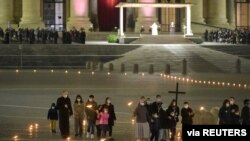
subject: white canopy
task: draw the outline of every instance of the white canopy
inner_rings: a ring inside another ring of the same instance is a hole
[[[186,8],[186,31],[185,35],[193,35],[191,28],[191,8],[192,4],[190,3],[134,3],[120,2],[119,4],[114,7],[119,8],[120,8],[120,36],[124,36],[123,25],[123,8],[141,8],[145,7],[160,8]]]

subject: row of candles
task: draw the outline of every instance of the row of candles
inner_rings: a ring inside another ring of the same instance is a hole
[[[166,75],[161,73],[160,76],[168,79],[176,81],[180,81],[193,84],[201,84],[208,85],[221,86],[225,87],[223,86],[228,86],[229,88],[229,86],[247,89],[247,88],[250,89],[250,85],[246,84],[239,83],[233,82],[229,83],[231,82],[214,81],[206,80],[200,80],[183,77],[180,77],[172,75]],[[95,71],[89,72],[91,73],[91,75],[95,75]],[[70,72],[67,70],[65,70],[64,73],[67,74]],[[82,72],[81,71],[77,71],[78,74],[82,74]],[[49,71],[52,73],[56,72],[52,69],[52,70]],[[110,75],[111,75],[111,72],[108,72],[105,74]],[[145,73],[141,73],[141,76],[145,76]],[[18,73],[21,71],[17,69],[16,72],[17,73]],[[36,71],[38,70],[33,70],[34,73],[38,72]],[[122,73],[125,75],[127,75],[127,73]]]

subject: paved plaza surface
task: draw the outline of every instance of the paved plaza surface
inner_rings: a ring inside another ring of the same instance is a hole
[[[180,106],[186,100],[190,102],[193,109],[197,110],[203,105],[208,111],[213,107],[219,107],[224,99],[235,95],[237,104],[242,108],[242,102],[245,98],[249,98],[250,82],[249,75],[243,74],[204,74],[198,73],[189,75],[184,77],[179,74],[173,74],[170,76],[165,76],[158,73],[150,75],[146,72],[145,73],[133,74],[129,72],[122,74],[116,72],[109,75],[105,72],[95,72],[93,76],[91,72],[81,70],[80,75],[78,70],[67,70],[66,74],[64,70],[41,70],[19,70],[17,73],[16,70],[1,70],[0,73],[0,120],[1,118],[0,126],[1,130],[0,135],[0,141],[8,141],[13,140],[12,137],[16,135],[19,137],[19,140],[26,140],[47,141],[62,140],[59,133],[52,135],[49,130],[49,123],[46,119],[48,109],[51,103],[56,101],[61,94],[62,90],[67,89],[70,91],[70,96],[72,103],[77,94],[81,94],[85,102],[90,94],[95,95],[96,100],[99,104],[103,104],[105,97],[110,96],[115,107],[117,119],[114,129],[114,139],[121,141],[134,140],[133,124],[131,122],[131,113],[137,104],[139,96],[149,97],[154,100],[156,94],[161,94],[163,98],[163,102],[169,104],[171,100],[175,97],[173,94],[168,94],[168,90],[175,90],[175,84],[179,80],[181,91],[186,91],[188,94],[180,96],[179,103]],[[74,138],[73,125],[73,118],[71,118],[71,140],[88,140],[85,138]],[[29,126],[36,123],[39,124],[38,128],[29,132]],[[134,101],[131,109],[126,104],[131,101]],[[227,82],[232,85],[226,86]],[[206,84],[202,83],[206,80]],[[211,84],[207,83],[211,80]],[[247,84],[246,88],[243,84]]]
[[[250,84],[250,60],[246,57],[240,56],[241,62],[241,74],[236,73],[235,64],[238,57],[236,53],[228,51],[216,49],[216,45],[204,48],[204,44],[200,45],[195,44],[176,35],[176,41],[174,38],[164,41],[158,41],[163,39],[160,36],[151,40],[150,44],[142,44],[138,41],[133,43],[141,46],[124,54],[120,58],[106,63],[104,71],[76,70],[54,69],[53,72],[50,70],[32,70],[18,70],[12,69],[0,70],[0,130],[0,141],[14,141],[13,136],[18,136],[18,140],[23,141],[58,141],[62,140],[58,129],[56,134],[50,134],[49,121],[47,121],[47,112],[52,102],[56,102],[57,98],[61,96],[61,92],[65,89],[69,90],[72,104],[77,94],[82,95],[85,102],[90,94],[93,94],[98,104],[103,104],[106,97],[111,97],[112,102],[115,106],[117,117],[114,129],[114,136],[115,140],[124,141],[134,141],[134,126],[131,121],[131,113],[135,108],[141,96],[149,97],[154,101],[157,94],[162,95],[164,103],[169,104],[171,100],[175,98],[175,94],[169,94],[168,91],[175,90],[176,81],[180,83],[180,90],[188,93],[184,95],[180,95],[178,103],[181,108],[183,101],[189,101],[192,108],[197,112],[202,105],[208,113],[211,109],[220,107],[223,100],[233,95],[236,99],[236,103],[242,108],[244,98],[249,98]],[[87,141],[86,137],[80,138],[74,138],[74,122],[72,116],[70,120],[71,128],[71,140],[82,140]],[[182,61],[185,57],[187,61],[187,76],[182,76]],[[163,75],[166,64],[170,64],[171,68],[171,75]],[[133,74],[132,72],[134,63],[139,65],[139,74]],[[155,73],[150,75],[148,72],[150,64],[154,64]],[[108,69],[109,63],[114,63],[114,72],[108,73]],[[125,63],[125,69],[126,73],[119,73],[121,63]],[[38,127],[30,131],[29,127],[38,123]],[[142,38],[142,42],[147,42],[150,38],[148,36]],[[133,105],[129,108],[127,104],[133,100]],[[250,55],[246,51],[243,56]],[[84,133],[86,133],[86,126],[84,126]],[[244,48],[243,51],[248,50],[248,48]],[[165,44],[166,41],[170,44]]]

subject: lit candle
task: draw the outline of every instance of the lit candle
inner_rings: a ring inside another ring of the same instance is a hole
[[[203,81],[199,81],[200,85],[202,82]]]
[[[110,75],[112,73],[108,72],[107,75]]]
[[[51,70],[51,73],[55,72],[53,71],[55,70]]]
[[[241,87],[241,84],[238,84],[239,87]]]
[[[213,85],[215,85],[215,82],[213,82]]]
[[[91,72],[92,75],[96,74],[94,73],[96,72]]]
[[[16,135],[13,137],[14,141],[17,141],[18,140],[18,136]]]
[[[216,83],[219,85],[220,85],[220,82]]]
[[[37,70],[33,70],[34,74],[36,71]]]
[[[83,125],[86,126],[86,120],[83,120]]]
[[[67,74],[68,72],[66,69],[65,73]]]
[[[144,73],[142,73],[142,76],[144,76]]]
[[[204,84],[206,84],[206,81],[203,81]]]
[[[132,100],[131,102],[130,102],[127,104],[129,107],[132,106],[133,102]]]
[[[16,72],[17,73],[20,71],[17,69]]]
[[[236,85],[234,82],[233,84],[234,88]]]
[[[71,138],[69,137],[68,136],[67,141],[70,141]]]
[[[124,73],[125,77],[127,74],[128,73]]]
[[[88,105],[85,107],[89,108],[92,108],[92,105]]]
[[[133,125],[135,124],[135,120],[133,118],[131,121]]]
[[[211,83],[209,80],[208,82],[209,86]]]
[[[244,88],[248,87],[246,86],[248,85],[244,84]]]
[[[169,76],[168,74],[167,78],[171,77]]]
[[[202,105],[200,108],[200,111],[203,111],[205,109]]]
[[[161,72],[160,76],[162,77],[163,75]]]
[[[81,74],[81,71],[78,71],[78,74]]]
[[[230,86],[230,83],[227,83],[228,86]]]
[[[38,128],[39,124],[36,123],[35,126],[35,128]]]

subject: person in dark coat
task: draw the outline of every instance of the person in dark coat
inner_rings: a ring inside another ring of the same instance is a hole
[[[160,95],[156,95],[156,100],[152,105],[152,114],[157,113],[158,114],[161,108],[162,104],[161,96]]]
[[[193,124],[193,120],[194,114],[192,108],[191,109],[188,102],[184,102],[184,106],[181,110],[182,122],[181,120],[183,126],[184,125],[192,125]]]
[[[179,108],[176,104],[176,100],[174,100],[176,99],[172,100],[167,110],[169,115],[167,116],[169,117],[168,120],[170,121],[169,124],[170,128],[171,136],[170,140],[173,141],[176,134],[176,126],[178,121],[179,123],[179,112],[180,112]]]
[[[52,133],[56,133],[56,123],[58,119],[58,113],[56,108],[56,104],[54,103],[52,103],[50,108],[48,112],[47,119],[50,120],[50,124],[51,130]]]
[[[57,44],[58,40],[58,35],[59,37],[58,32],[59,31],[54,30],[53,32],[53,36],[54,44]]]
[[[159,130],[160,128],[159,133],[159,139],[162,141],[166,141],[167,139],[167,133],[169,128],[168,117],[168,110],[167,112],[168,106],[166,104],[162,104],[162,106],[159,112],[159,125],[160,123]]]
[[[159,117],[157,113],[154,113],[151,118],[151,124],[150,122],[151,130],[151,134],[150,141],[154,141],[152,140],[158,141],[159,137],[159,128],[160,126]]]
[[[240,116],[240,112],[238,111],[234,111],[236,112],[232,115],[231,116],[231,124],[234,125],[241,125],[242,124],[242,120]]]
[[[234,97],[230,97],[229,99],[230,103],[230,112],[231,114],[235,114],[236,111],[239,111],[239,107],[236,103],[235,105],[235,98]]]
[[[145,102],[146,103],[146,107],[150,116],[151,117],[153,113],[153,108],[152,103],[150,98],[147,98]]]
[[[108,96],[105,100],[105,103],[102,107],[102,112],[104,108],[107,108],[109,113],[109,120],[108,118],[109,125],[108,123],[109,127],[109,139],[113,139],[112,136],[112,129],[114,125],[114,121],[116,120],[116,116],[114,108],[114,106],[111,102],[110,96],[109,98]]]
[[[94,100],[94,95],[90,95],[88,101],[86,103],[85,107],[85,111],[87,119],[88,126],[87,129],[87,133],[86,137],[89,138],[93,139],[94,138],[95,124],[97,118],[97,114],[96,112],[97,108],[97,104]]]
[[[204,35],[205,39],[206,43],[208,41],[209,33],[207,29],[206,30]]]
[[[247,100],[244,100],[244,106],[241,111],[242,124],[245,125],[250,125],[250,100],[249,99],[245,99]]]
[[[219,125],[227,125],[231,123],[231,119],[230,106],[230,101],[227,99],[226,98],[223,102],[223,103],[220,109],[219,110],[219,116],[218,114],[219,120]]]
[[[85,28],[81,28],[80,35],[80,42],[83,44],[85,44],[86,37],[86,33],[84,29]]]
[[[70,130],[69,121],[69,117],[73,115],[73,109],[72,111],[71,101],[69,97],[68,96],[69,92],[66,90],[64,90],[62,94],[62,97],[59,97],[57,100],[57,108],[59,112],[59,126],[61,133],[62,138],[66,139],[66,138],[70,136],[70,132],[69,128]]]

